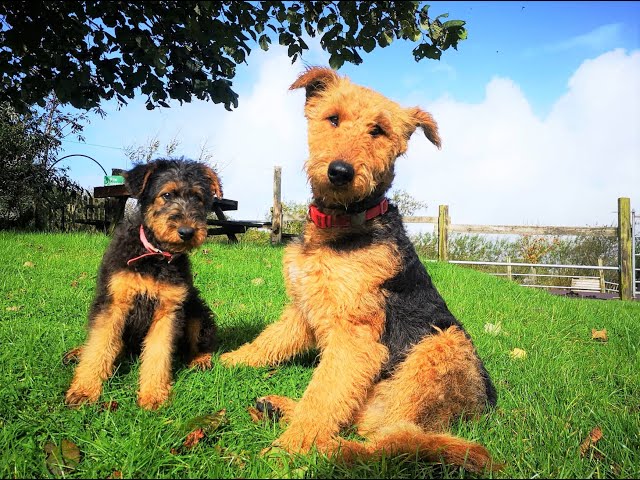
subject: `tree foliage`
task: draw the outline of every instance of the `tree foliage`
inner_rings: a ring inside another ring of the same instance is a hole
[[[50,211],[62,208],[69,200],[81,192],[81,188],[68,177],[66,170],[55,167],[62,138],[72,135],[80,139],[85,115],[72,115],[61,111],[55,97],[51,96],[46,99],[44,110],[31,110],[24,114],[19,114],[7,103],[0,103],[0,162],[2,169],[0,176],[0,227],[45,229],[47,227],[45,219]]]
[[[231,87],[237,65],[245,62],[252,49],[258,46],[265,51],[273,41],[287,47],[288,54],[294,62],[308,47],[304,38],[319,37],[322,48],[330,54],[329,64],[338,70],[345,62],[362,63],[361,53],[387,46],[398,38],[417,43],[412,53],[416,61],[426,58],[439,59],[443,52],[467,37],[463,20],[446,20],[448,13],[431,18],[428,5],[415,1],[316,1],[312,2],[178,1],[128,2],[91,1],[57,2],[31,0],[25,1],[0,2],[0,92],[19,113],[36,104],[44,106],[47,97],[53,90],[61,102],[82,109],[98,108],[102,100],[116,99],[123,105],[139,91],[146,96],[147,108],[167,107],[169,98],[188,103],[193,98],[221,103],[228,109],[236,107],[238,96]]]

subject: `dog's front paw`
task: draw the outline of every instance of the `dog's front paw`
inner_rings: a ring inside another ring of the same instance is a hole
[[[155,410],[159,408],[162,404],[166,402],[169,397],[170,387],[166,386],[167,387],[160,387],[154,390],[144,391],[140,391],[138,395],[138,405],[143,408],[147,410]]]
[[[206,353],[204,354],[199,354],[188,363],[189,368],[196,368],[202,370],[206,370],[212,367],[212,353]]]
[[[275,421],[281,421],[288,423],[292,416],[297,402],[287,397],[274,395],[267,396],[256,399],[256,409],[260,411],[264,415]]]
[[[89,385],[80,384],[73,382],[65,396],[65,404],[70,407],[74,408],[87,403],[95,403],[101,395],[101,384]]]
[[[220,362],[224,365],[228,367],[240,365],[244,365],[253,366],[253,365],[248,355],[246,355],[241,349],[225,353],[220,356]]]

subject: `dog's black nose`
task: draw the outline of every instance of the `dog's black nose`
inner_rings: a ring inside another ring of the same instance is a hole
[[[353,180],[355,172],[353,168],[350,164],[345,162],[341,160],[337,160],[330,163],[328,169],[328,177],[330,181],[333,185],[340,186],[349,183]]]
[[[178,233],[180,237],[183,241],[187,241],[191,239],[194,235],[195,231],[195,229],[190,227],[179,227],[178,229]]]

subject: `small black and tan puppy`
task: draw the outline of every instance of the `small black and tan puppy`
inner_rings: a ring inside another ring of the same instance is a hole
[[[111,376],[116,358],[123,352],[140,354],[138,405],[146,409],[155,409],[168,399],[171,386],[173,353],[181,353],[193,367],[210,368],[215,337],[215,326],[211,311],[201,299],[193,283],[188,252],[202,244],[207,236],[206,214],[214,196],[222,197],[219,178],[210,167],[194,161],[162,159],[136,166],[125,174],[125,184],[132,196],[138,199],[140,210],[120,223],[104,256],[99,270],[96,293],[89,315],[89,330],[87,342],[80,350],[80,359],[71,385],[66,394],[66,404],[73,406],[88,402],[95,402],[100,396],[103,381]]]

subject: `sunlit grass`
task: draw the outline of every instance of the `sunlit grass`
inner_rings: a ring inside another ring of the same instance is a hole
[[[199,372],[178,367],[171,402],[157,412],[145,412],[136,406],[138,362],[122,364],[105,386],[101,401],[117,401],[117,410],[101,410],[99,405],[69,410],[62,403],[74,369],[61,363],[62,353],[84,341],[87,311],[93,295],[97,268],[108,239],[100,235],[0,234],[0,477],[50,477],[45,464],[44,443],[68,439],[77,444],[84,455],[77,469],[68,473],[70,477],[105,478],[117,471],[127,478],[162,477],[197,478],[345,477],[352,478],[420,478],[436,476],[455,477],[466,475],[463,470],[434,468],[409,458],[388,459],[347,468],[310,454],[286,465],[261,457],[258,453],[283,431],[276,423],[253,424],[246,410],[258,395],[277,394],[300,397],[313,370],[313,355],[277,368],[225,368],[216,363],[211,371]],[[640,328],[640,303],[571,299],[525,289],[502,279],[452,265],[428,263],[428,269],[449,306],[470,332],[499,392],[499,408],[477,421],[456,424],[455,433],[483,443],[506,468],[498,477],[638,477],[640,473]],[[286,301],[281,271],[282,248],[246,243],[234,245],[211,242],[192,255],[196,284],[218,317],[221,353],[253,338],[267,324],[277,319]],[[190,418],[225,408],[229,424],[190,451],[180,450]],[[601,458],[579,456],[579,445],[595,425],[601,427],[604,436],[596,446]],[[607,329],[609,342],[603,343],[591,340],[591,328]],[[500,335],[485,332],[484,324],[501,322]],[[525,359],[513,360],[508,353],[516,347],[527,351]]]

